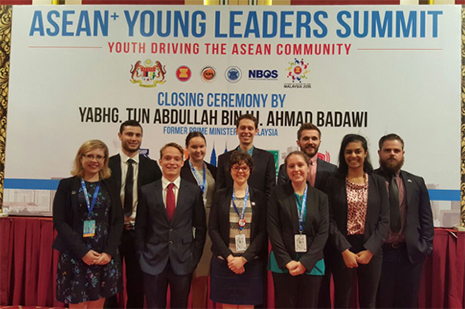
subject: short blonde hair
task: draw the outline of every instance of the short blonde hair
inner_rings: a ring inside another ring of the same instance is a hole
[[[163,153],[166,148],[171,147],[172,147],[178,150],[181,154],[181,158],[184,158],[184,151],[183,147],[178,144],[174,142],[171,142],[163,146],[160,150],[160,159],[164,158],[163,157]]]
[[[111,175],[111,171],[108,166],[109,158],[109,151],[107,145],[103,142],[99,140],[88,140],[82,144],[78,151],[76,155],[71,173],[74,176],[81,178],[84,176],[84,171],[81,162],[81,158],[87,153],[96,149],[103,149],[104,153],[104,163],[103,167],[99,173],[102,179],[108,179]]]

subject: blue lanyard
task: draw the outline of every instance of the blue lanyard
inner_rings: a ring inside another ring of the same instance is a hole
[[[96,199],[100,188],[100,180],[98,183],[92,199],[92,202],[90,203],[87,190],[83,179],[81,179],[81,183],[82,189],[84,193],[85,198],[88,210],[88,215],[89,219],[90,219],[92,211],[96,203]]]
[[[297,210],[299,221],[299,229],[300,233],[302,233],[304,228],[303,221],[306,208],[307,192],[308,186],[306,186],[304,193],[304,194],[302,197],[302,202],[300,214],[299,212],[298,201],[299,203],[297,196],[296,197],[296,202]]]
[[[197,174],[197,172],[190,161],[189,159],[188,161],[189,165],[196,180],[199,186],[203,193],[205,191],[206,185],[206,171],[205,167],[206,165],[204,161],[203,163],[203,185],[200,185],[200,181],[201,182]]]
[[[242,214],[240,214],[238,209],[236,205],[235,204],[235,191],[233,188],[233,193],[232,198],[233,206],[236,212],[239,216],[240,217],[239,224],[239,228],[241,232],[244,226],[245,226],[244,217],[245,211],[247,204],[249,191],[249,187],[247,187],[246,192],[244,197],[244,201],[242,210]],[[243,224],[240,223],[244,222],[243,223]]]

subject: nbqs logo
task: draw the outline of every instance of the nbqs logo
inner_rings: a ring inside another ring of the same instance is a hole
[[[157,84],[165,84],[165,75],[166,73],[165,66],[161,64],[162,63],[156,60],[154,64],[151,60],[147,60],[142,64],[140,60],[136,62],[135,65],[131,65],[131,71],[130,69],[131,76],[130,81],[133,83],[138,83],[142,87],[156,87]]]
[[[291,78],[293,83],[302,83],[302,79],[307,79],[307,75],[310,71],[309,67],[309,63],[304,61],[303,59],[299,60],[296,57],[295,60],[291,62],[289,62],[289,67],[285,70],[288,71],[287,78]]]

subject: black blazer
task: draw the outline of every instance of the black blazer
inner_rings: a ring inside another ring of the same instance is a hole
[[[162,174],[157,162],[142,155],[139,155],[139,165],[137,187],[138,185],[138,191],[144,185],[162,178]],[[122,174],[121,167],[121,156],[119,154],[112,156],[109,160],[109,167],[112,171],[111,178],[117,185],[121,189]]]
[[[80,215],[80,207],[88,207],[84,204],[79,204],[78,199],[78,193],[81,186],[81,179],[77,177],[62,179],[59,184],[53,203],[53,219],[54,227],[58,233],[52,247],[60,252],[69,253],[80,260],[90,249],[86,246],[82,240],[83,236],[83,222]],[[111,201],[111,208],[109,214],[110,218],[108,238],[105,247],[104,252],[113,257],[116,255],[123,229],[123,215],[119,190],[111,180],[107,179],[101,181],[101,185],[104,186],[109,193]]]
[[[295,242],[294,238],[299,232],[299,228],[297,208],[297,204],[292,185],[290,182],[283,185],[279,185],[272,191],[268,207],[268,224],[267,228],[271,244],[279,267],[284,268],[289,261],[296,260]],[[307,252],[301,256],[300,262],[306,267],[307,271],[311,271],[319,260],[324,257],[323,251],[328,237],[329,216],[328,209],[328,198],[324,193],[308,185],[306,218],[303,234],[305,234],[307,239]]]
[[[265,193],[269,196],[272,188],[276,185],[276,174],[274,157],[270,152],[254,147],[252,157],[254,164],[254,170],[251,174],[248,180],[248,185]],[[218,163],[218,170],[215,185],[215,190],[227,187],[232,187],[233,183],[228,166],[231,155],[237,148],[227,152],[219,156]]]
[[[232,186],[216,191],[214,196],[209,219],[209,234],[212,241],[212,251],[215,256],[221,256],[225,259],[233,252],[229,249],[230,231],[230,210],[233,190]],[[252,210],[252,217],[250,245],[242,255],[248,262],[257,256],[264,258],[262,253],[266,252],[267,242],[266,223],[267,199],[265,194],[259,190],[249,187],[249,194]]]
[[[327,179],[332,175],[335,174],[337,170],[337,166],[320,159],[321,158],[317,158],[317,171],[315,179],[315,188],[320,189],[318,190],[325,191]],[[285,165],[281,164],[278,175],[278,185],[280,185],[290,182]]]
[[[188,161],[188,159],[186,159],[182,168],[181,169],[181,178],[186,180],[195,184],[197,184],[197,182],[190,168]],[[210,172],[212,175],[215,180],[216,178],[217,168],[214,166],[206,162],[205,163],[207,168]]]
[[[161,179],[141,187],[141,194],[139,198],[138,213],[136,217],[136,226],[135,245],[139,258],[140,268],[146,273],[153,275],[159,275],[164,269],[169,261],[174,272],[179,275],[185,275],[193,272],[201,257],[206,237],[206,224],[205,211],[200,188],[194,184],[181,179],[173,220],[170,222],[163,200],[163,189]],[[195,236],[192,234],[195,227]]]
[[[389,229],[389,207],[385,179],[375,174],[368,175],[368,196],[367,209],[364,238],[364,248],[368,250],[375,255],[382,251],[382,246],[388,235]],[[328,194],[330,209],[330,221],[329,240],[332,246],[340,253],[351,247],[350,242],[346,239],[347,233],[347,195],[346,190],[345,177],[332,176],[328,179],[326,193]]]
[[[400,175],[404,184],[406,192],[406,217],[405,234],[408,254],[409,258],[412,263],[417,263],[423,260],[426,256],[432,252],[434,232],[433,219],[428,191],[423,178],[414,175],[408,172],[401,170]],[[374,173],[383,176],[383,172],[378,168]]]

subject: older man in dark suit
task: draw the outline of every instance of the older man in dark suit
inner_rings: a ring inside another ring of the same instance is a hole
[[[390,209],[390,227],[388,239],[383,246],[383,262],[381,278],[378,290],[377,307],[382,308],[416,308],[422,273],[425,257],[432,252],[434,230],[431,206],[427,189],[423,178],[416,176],[401,169],[404,162],[404,143],[401,137],[396,134],[389,134],[382,137],[379,142],[379,156],[380,168],[374,171],[378,174],[384,176],[389,193]]]
[[[168,285],[170,286],[171,296],[171,308],[186,308],[191,284],[192,274],[202,255],[206,234],[206,219],[201,190],[197,185],[181,179],[180,174],[183,163],[183,148],[175,143],[169,143],[160,150],[160,163],[163,175],[162,179],[142,187],[139,202],[139,209],[136,221],[136,246],[143,275],[146,299],[148,308],[166,308],[166,294]]]
[[[119,249],[121,256],[121,260],[125,262],[126,268],[126,272],[127,308],[144,308],[144,300],[142,274],[137,258],[134,244],[135,232],[135,223],[138,205],[138,190],[144,185],[160,179],[162,175],[157,162],[138,153],[142,142],[143,132],[141,125],[136,120],[129,120],[122,123],[118,135],[121,142],[121,152],[109,158],[109,166],[112,172],[111,178],[117,185],[120,190],[121,201],[124,208],[124,228]],[[118,308],[116,295],[107,299],[105,303],[105,308]]]

